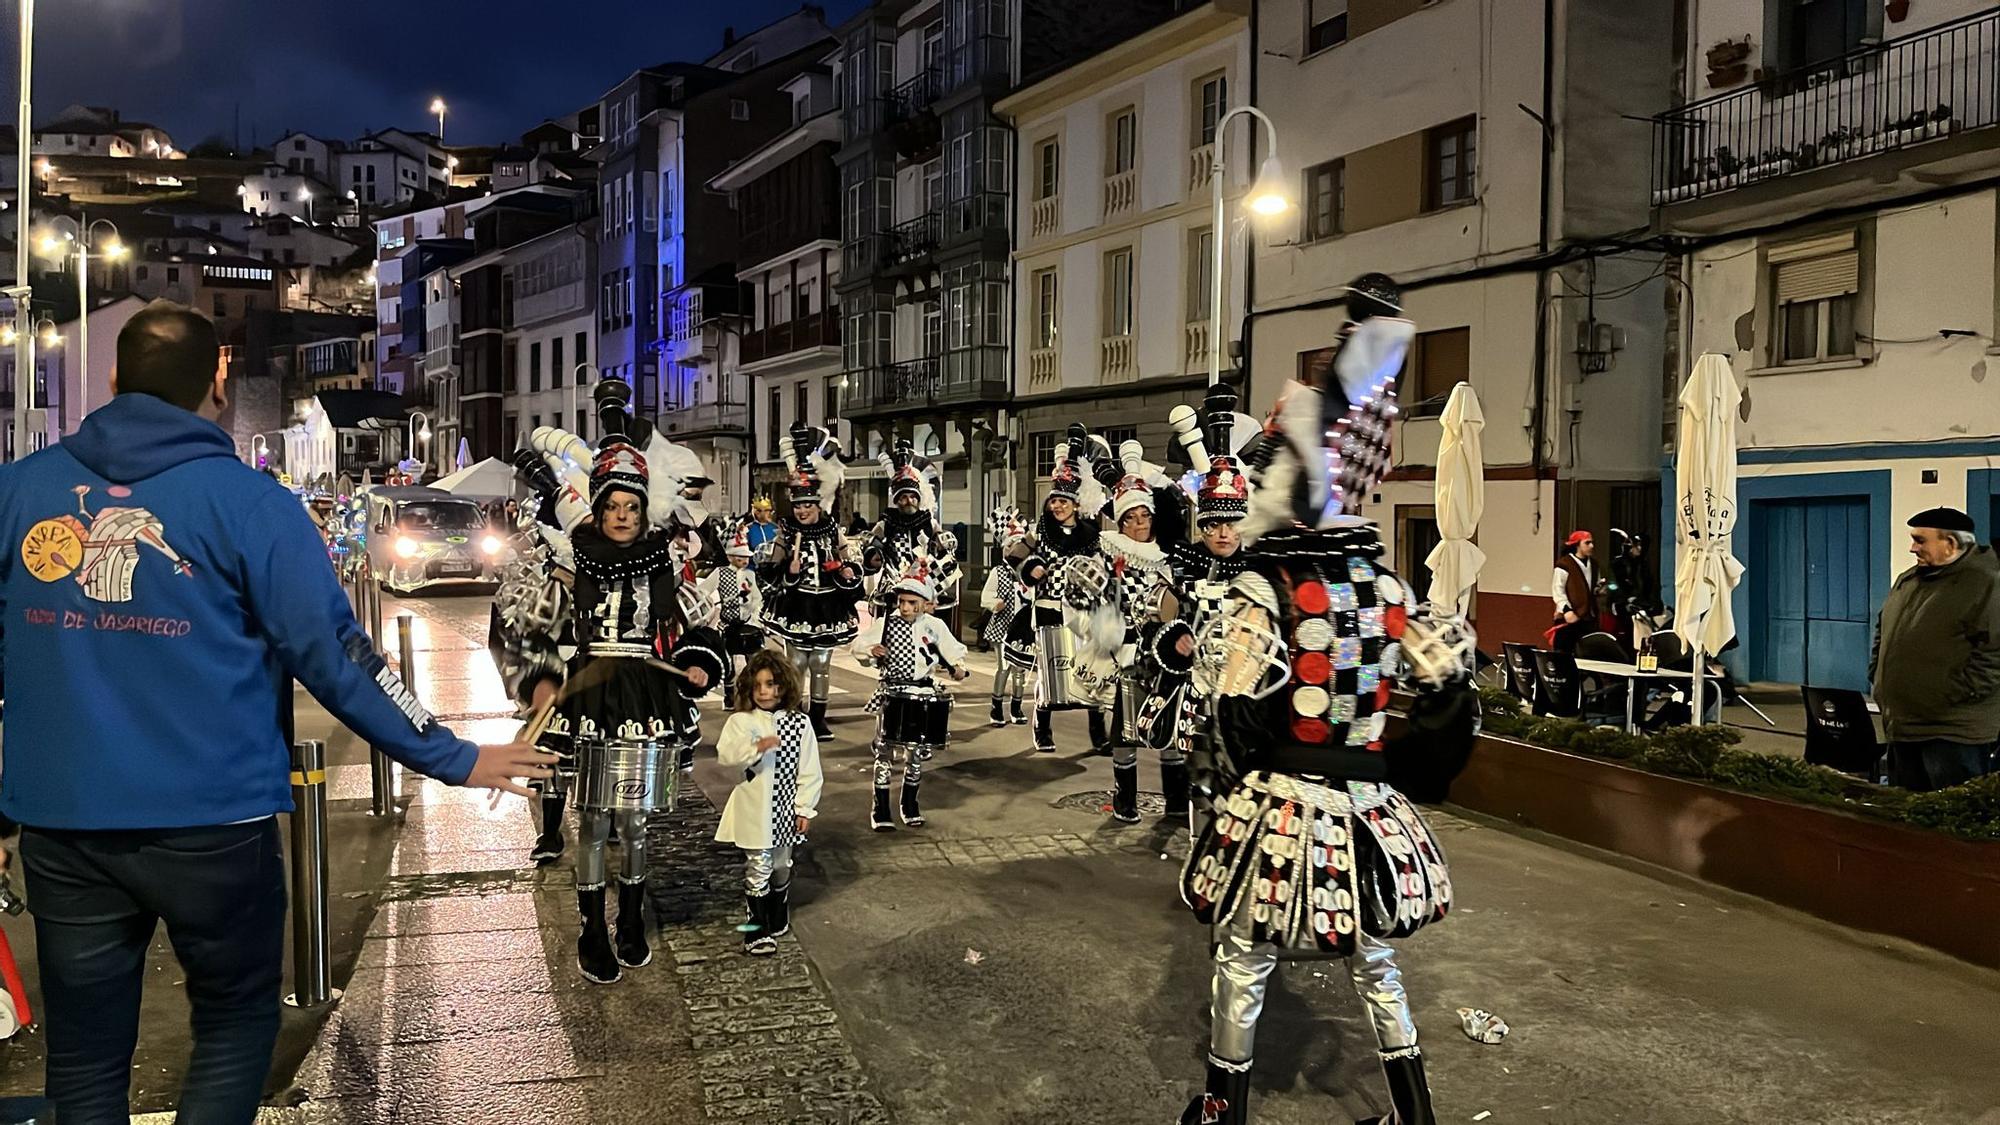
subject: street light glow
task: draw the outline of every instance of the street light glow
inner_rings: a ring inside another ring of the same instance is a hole
[[[1274,153],[1264,160],[1257,178],[1245,200],[1245,205],[1255,214],[1267,217],[1279,215],[1290,209],[1291,202],[1284,188],[1285,181],[1282,164]]]
[[[124,256],[128,249],[119,241],[113,240],[99,252],[106,259],[115,260]]]
[[[441,114],[445,113],[447,108],[445,102],[440,98],[435,98],[429,107],[429,111],[434,114]]]

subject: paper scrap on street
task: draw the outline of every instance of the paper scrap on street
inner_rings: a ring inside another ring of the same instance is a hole
[[[1506,1022],[1492,1013],[1482,1009],[1463,1007],[1457,1009],[1463,1031],[1473,1041],[1486,1044],[1499,1044],[1511,1030]]]

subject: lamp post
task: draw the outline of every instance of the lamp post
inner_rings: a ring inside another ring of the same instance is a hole
[[[439,98],[434,98],[429,108],[431,113],[435,114],[438,119],[438,138],[441,144],[444,139],[445,119],[447,108],[446,104],[440,96]]]
[[[1225,281],[1224,266],[1225,225],[1224,182],[1227,167],[1224,146],[1229,123],[1240,116],[1248,115],[1262,122],[1269,134],[1272,152],[1263,162],[1256,179],[1244,199],[1244,205],[1255,215],[1267,218],[1278,216],[1290,208],[1290,202],[1284,192],[1284,172],[1277,155],[1277,132],[1270,118],[1256,107],[1245,105],[1228,111],[1217,124],[1212,154],[1211,185],[1212,202],[1211,313],[1209,332],[1209,386],[1220,382],[1221,360],[1225,333],[1223,318]]]
[[[89,355],[88,321],[89,307],[88,273],[90,257],[90,237],[100,225],[111,230],[111,240],[101,249],[100,256],[107,261],[116,261],[127,253],[115,223],[108,219],[89,220],[86,216],[75,219],[60,215],[55,221],[78,227],[75,233],[65,232],[59,241],[52,235],[41,240],[44,253],[60,258],[65,257],[64,242],[75,242],[76,249],[79,307],[77,357],[79,373],[79,420],[88,413]]]
[[[261,471],[264,467],[265,459],[268,453],[268,440],[263,433],[256,433],[251,440],[251,467]]]
[[[569,400],[569,419],[574,422],[577,409],[577,393],[582,381],[593,369],[588,362],[579,362],[574,367],[571,373]],[[578,434],[579,438],[586,435]]]
[[[418,410],[411,413],[408,424],[410,437],[409,452],[411,460],[420,460],[418,456],[418,441],[420,437],[427,441],[431,435],[428,416],[424,411]],[[420,430],[418,423],[418,419],[422,419],[422,425]]]
[[[25,456],[28,443],[27,406],[32,400],[34,353],[34,336],[30,305],[30,225],[32,189],[31,168],[34,0],[19,0],[19,62],[17,130],[16,134],[18,207],[16,213],[15,285],[7,292],[13,298],[16,355],[15,406],[13,414],[14,458]]]
[[[312,205],[313,193],[309,187],[302,187],[300,192],[301,198],[305,205],[306,214],[305,219],[309,226],[312,224]]]

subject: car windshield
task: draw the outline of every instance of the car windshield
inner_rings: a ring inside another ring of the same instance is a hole
[[[432,531],[461,532],[477,530],[485,525],[484,515],[477,506],[469,503],[419,503],[406,506],[399,513],[398,524],[401,529],[409,531]]]

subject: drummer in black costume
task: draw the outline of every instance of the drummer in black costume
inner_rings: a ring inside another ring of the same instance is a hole
[[[1460,619],[1416,617],[1403,586],[1379,561],[1383,550],[1375,525],[1352,512],[1386,469],[1395,384],[1414,326],[1399,317],[1400,294],[1386,277],[1368,274],[1353,285],[1331,375],[1322,386],[1288,385],[1265,432],[1244,456],[1258,480],[1242,529],[1246,563],[1197,639],[1194,687],[1214,698],[1214,730],[1231,770],[1212,801],[1214,818],[1194,839],[1182,878],[1183,898],[1212,935],[1213,973],[1207,1080],[1180,1119],[1183,1125],[1244,1125],[1256,1030],[1270,976],[1280,958],[1344,958],[1377,1037],[1393,1109],[1375,1125],[1435,1125],[1421,1052],[1392,940],[1444,917],[1453,897],[1442,848],[1409,798],[1440,800],[1469,753],[1479,714],[1470,680],[1471,635]],[[1383,737],[1391,680],[1401,678],[1414,692],[1407,733],[1390,742]]]
[[[880,614],[894,609],[893,586],[921,559],[927,563],[937,594],[934,612],[947,619],[958,601],[956,543],[937,518],[937,493],[932,464],[918,457],[911,443],[904,439],[878,457],[888,474],[891,507],[869,532],[863,558],[878,577],[872,600]]]
[[[880,714],[878,733],[872,747],[874,795],[870,826],[877,832],[895,830],[890,804],[890,784],[898,756],[904,761],[900,808],[903,823],[911,828],[925,824],[918,798],[923,766],[948,740],[951,697],[936,684],[935,673],[941,669],[955,681],[967,678],[965,647],[942,620],[931,614],[935,592],[926,564],[920,560],[893,585],[894,610],[871,621],[853,644],[854,656],[880,670],[880,687],[867,708]]]
[[[1054,709],[1087,708],[1092,749],[1109,751],[1108,711],[1115,699],[1116,660],[1098,652],[1087,664],[1076,647],[1078,637],[1099,638],[1109,630],[1092,627],[1069,629],[1064,620],[1105,611],[1109,580],[1102,559],[1097,513],[1103,505],[1102,489],[1087,473],[1088,432],[1081,424],[1072,423],[1067,441],[1057,443],[1051,490],[1025,556],[1015,568],[1032,595],[1031,618],[1037,640],[1036,671],[1035,750],[1045,753],[1055,752],[1051,715]],[[1115,616],[1115,602],[1108,611]]]
[[[739,525],[732,531],[722,552],[726,565],[714,568],[699,580],[701,589],[716,607],[728,657],[724,670],[724,709],[733,709],[739,663],[764,648],[766,638],[762,615],[762,592],[750,565],[752,550],[745,525]]]
[[[816,736],[824,741],[832,735],[825,718],[830,687],[831,660],[834,649],[851,643],[858,630],[859,569],[848,556],[848,545],[833,518],[832,509],[845,473],[836,448],[822,427],[794,426],[784,452],[790,474],[791,516],[785,520],[767,561],[759,563],[760,578],[766,583],[765,625],[784,642],[787,654],[808,684],[810,697],[809,712]]]

